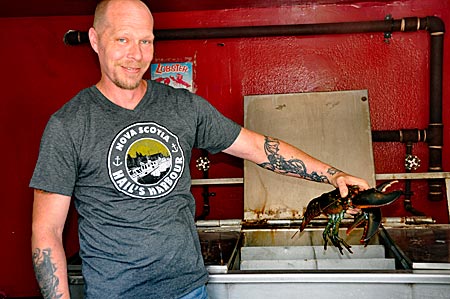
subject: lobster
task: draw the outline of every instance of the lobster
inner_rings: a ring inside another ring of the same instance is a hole
[[[328,239],[343,255],[343,246],[352,254],[351,246],[343,239],[338,235],[339,231],[339,226],[347,209],[355,208],[360,209],[360,212],[354,216],[355,220],[348,228],[346,233],[348,234],[356,227],[365,222],[363,234],[360,240],[361,244],[367,245],[370,239],[377,233],[381,223],[381,206],[389,205],[404,193],[399,190],[388,193],[385,193],[386,189],[398,181],[389,181],[381,184],[374,188],[361,191],[357,186],[348,186],[348,195],[342,199],[338,188],[313,199],[308,204],[299,231],[302,232],[311,220],[323,214],[328,216],[328,221],[323,233],[324,249],[327,249]]]

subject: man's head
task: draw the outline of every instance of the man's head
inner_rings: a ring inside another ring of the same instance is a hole
[[[96,9],[95,14],[93,27],[89,30],[89,37],[92,47],[99,57],[100,65],[102,74],[101,83],[107,86],[113,86],[111,83],[120,88],[132,90],[138,87],[153,58],[154,49],[153,44],[154,37],[153,32],[153,18],[149,9],[144,3],[138,0],[106,0],[99,3]]]

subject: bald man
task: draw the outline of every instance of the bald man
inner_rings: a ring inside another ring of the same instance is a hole
[[[190,191],[189,163],[192,147],[205,149],[212,153],[224,152],[253,162],[269,170],[286,175],[330,184],[339,188],[342,196],[348,193],[347,185],[357,185],[362,189],[368,189],[367,182],[338,170],[327,164],[280,140],[247,130],[222,115],[204,99],[190,92],[143,79],[153,58],[154,49],[153,18],[147,6],[139,0],[112,0],[100,2],[96,9],[93,27],[89,31],[91,46],[98,55],[101,71],[100,82],[83,90],[51,116],[43,135],[38,160],[30,184],[34,191],[32,238],[33,265],[44,298],[69,298],[66,259],[62,243],[62,233],[72,197],[79,215],[79,237],[86,298],[134,298],[207,298],[205,286],[208,276],[204,266],[195,224],[195,201]]]

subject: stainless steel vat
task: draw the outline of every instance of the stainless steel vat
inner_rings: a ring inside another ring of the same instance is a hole
[[[396,241],[400,243],[408,243],[404,236],[413,241],[416,228],[401,227],[384,229],[366,248],[358,246],[361,230],[352,233],[347,239],[354,249],[354,255],[345,251],[343,256],[332,246],[325,251],[322,246],[321,229],[311,229],[306,231],[298,238],[291,238],[295,231],[294,229],[270,229],[242,230],[236,250],[231,256],[232,261],[228,261],[229,268],[227,273],[211,273],[208,285],[208,291],[211,298],[345,298],[359,296],[366,298],[449,298],[450,290],[449,251],[445,254],[440,253],[438,257],[432,257],[432,251],[427,258],[434,267],[427,268],[422,264],[421,269],[413,269],[415,261],[404,254],[404,250],[394,243],[388,231],[393,230]],[[439,244],[445,243],[448,250],[450,225],[439,226]],[[253,269],[248,269],[249,256],[254,249]],[[427,231],[436,230],[435,226],[428,226]],[[426,233],[421,227],[420,234]]]

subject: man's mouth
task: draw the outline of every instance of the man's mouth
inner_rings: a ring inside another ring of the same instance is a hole
[[[139,72],[140,68],[132,67],[122,67],[125,69],[130,72]]]

